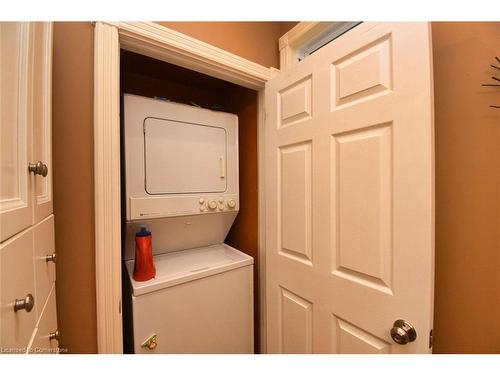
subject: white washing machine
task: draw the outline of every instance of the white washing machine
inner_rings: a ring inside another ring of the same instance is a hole
[[[199,248],[167,253],[155,256],[156,278],[145,282],[138,282],[132,279],[134,264],[133,260],[125,262],[133,290],[132,298],[134,347],[134,353],[253,353],[253,290],[251,286],[253,277],[253,258],[223,243]]]
[[[133,345],[135,353],[253,353],[253,258],[223,243],[239,209],[238,164],[238,117],[231,114],[126,94],[124,100],[126,232],[124,251],[125,264],[128,272],[133,326]],[[132,278],[135,252],[134,234],[144,225],[152,232],[154,261],[156,269],[156,278],[139,283]]]

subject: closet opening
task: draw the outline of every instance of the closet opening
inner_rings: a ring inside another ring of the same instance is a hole
[[[124,147],[124,94],[130,94],[155,99],[161,101],[176,103],[235,114],[238,118],[238,155],[239,177],[239,211],[233,224],[224,241],[228,245],[254,258],[253,277],[253,298],[254,352],[260,354],[259,299],[259,280],[258,273],[259,265],[258,242],[258,141],[257,133],[258,121],[258,92],[235,84],[159,60],[124,50],[120,50],[120,82],[121,184],[122,260],[125,259],[125,245],[127,240],[125,223],[126,219]],[[122,262],[123,347],[125,353],[133,353],[132,308],[130,301],[130,286],[127,271]]]

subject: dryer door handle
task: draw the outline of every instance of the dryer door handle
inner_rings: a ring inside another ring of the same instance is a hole
[[[221,156],[219,159],[220,169],[220,178],[223,179],[225,178],[226,170],[226,165],[224,157]]]

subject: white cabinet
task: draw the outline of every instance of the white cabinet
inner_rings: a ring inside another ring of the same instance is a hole
[[[1,170],[0,189],[0,242],[47,217],[52,211],[51,114],[52,46],[52,23],[20,23],[4,22],[0,24],[1,46],[1,69],[0,92],[1,114],[0,139],[0,166]]]
[[[40,161],[47,167],[47,175],[32,175],[34,192],[34,204],[33,223],[36,223],[49,215],[53,211],[52,192],[52,176],[51,137],[51,100],[52,92],[51,88],[52,78],[52,23],[46,23],[38,22],[33,24],[33,61],[32,82],[33,86],[32,95],[32,151],[31,162],[36,163]]]
[[[1,303],[0,320],[0,347],[9,352],[16,353],[23,353],[30,349],[32,353],[46,352],[46,348],[57,349],[57,342],[56,338],[48,339],[49,333],[57,332],[57,318],[55,306],[56,301],[55,288],[54,216],[50,215],[42,221],[3,242],[0,246],[0,299]],[[33,306],[22,306],[16,311],[15,307],[16,301],[20,304],[27,298],[32,298]],[[42,346],[37,346],[40,342],[44,342]]]
[[[0,103],[1,107],[0,140],[0,312],[0,346],[2,350],[17,353],[26,352],[30,346],[36,352],[36,345],[40,344],[42,348],[57,348],[57,340],[53,339],[48,343],[43,342],[46,329],[56,330],[55,287],[54,223],[52,195],[51,130],[52,24],[44,22],[0,22]]]
[[[34,241],[33,252],[33,261],[35,276],[35,292],[38,301],[46,301],[55,282],[55,262],[56,260],[54,234],[54,216],[52,214],[41,222],[36,224],[33,228],[33,237]]]
[[[58,336],[56,308],[55,285],[53,285],[46,303],[43,309],[43,312],[34,332],[29,346],[27,352],[31,354],[42,354],[57,353],[58,351],[57,340]]]
[[[5,350],[11,350],[16,351],[27,347],[37,321],[37,309],[39,305],[34,286],[33,243],[33,231],[29,229],[11,238],[0,245],[0,270],[1,274],[0,278],[1,294],[0,292],[1,310],[0,320],[1,330],[0,346]],[[31,295],[34,301],[34,305],[23,308],[14,309],[15,302],[29,297]]]
[[[32,221],[32,203],[31,186],[29,182],[28,164],[31,157],[31,149],[30,96],[30,87],[29,76],[31,52],[30,48],[30,23],[21,23],[1,22],[0,27],[1,46],[0,101],[0,112],[1,116],[0,131],[0,222],[0,241],[3,241],[31,225]]]

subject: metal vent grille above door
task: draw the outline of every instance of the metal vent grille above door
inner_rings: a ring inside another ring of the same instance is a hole
[[[146,192],[151,195],[164,194],[205,193],[220,193],[225,191],[227,187],[226,176],[227,142],[225,128],[147,117],[144,122],[144,133],[145,187]]]
[[[350,30],[362,23],[358,21],[344,21],[342,22],[332,22],[332,25],[328,27],[322,32],[310,41],[302,46],[297,50],[297,60],[301,61],[307,57],[323,47],[332,41],[338,38]]]

